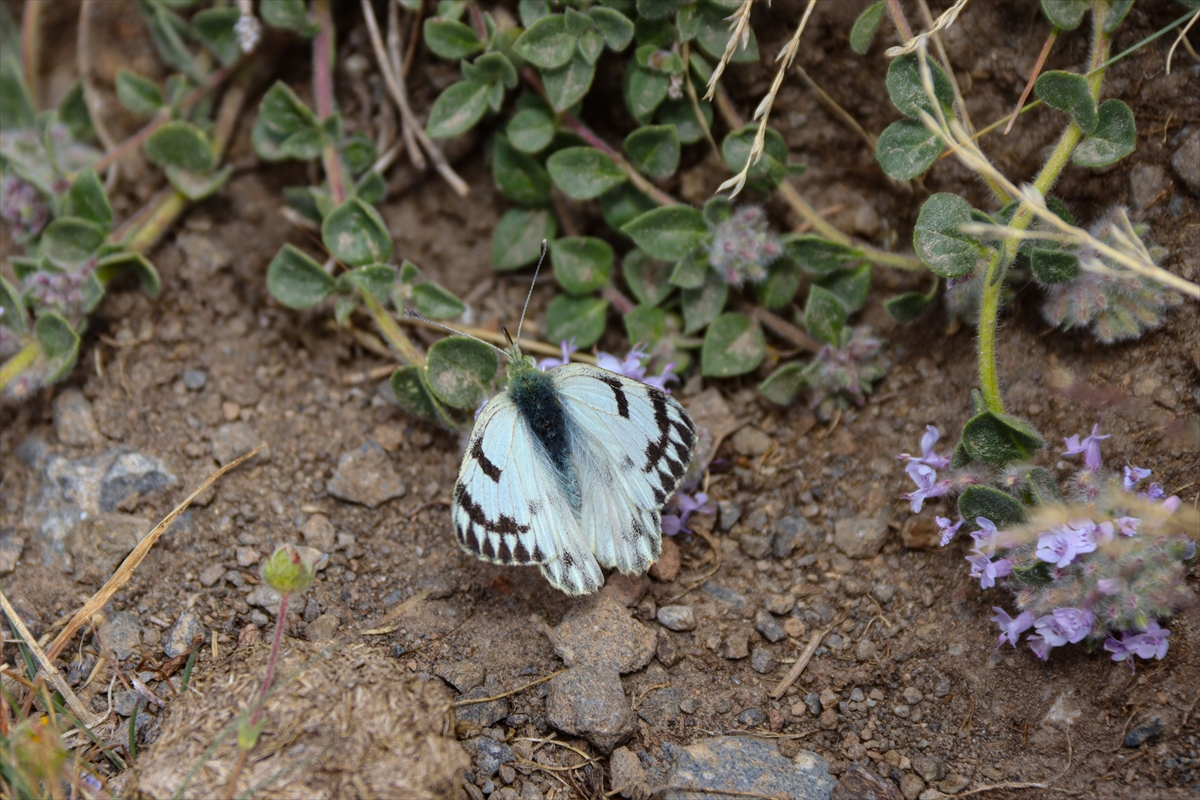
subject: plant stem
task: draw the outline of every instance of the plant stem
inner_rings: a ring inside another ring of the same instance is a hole
[[[1000,414],[1006,413],[999,381],[995,352],[995,344],[1003,281],[1002,277],[1005,270],[1001,265],[1001,253],[997,251],[993,255],[986,269],[980,312],[978,355],[981,390],[986,407],[992,412]]]
[[[377,301],[367,292],[361,292],[365,306],[386,340],[407,364],[419,367],[424,367],[426,360],[424,356],[401,331],[396,321],[381,304]]]
[[[42,352],[40,345],[36,339],[31,338],[25,347],[0,367],[0,392],[4,389],[11,380],[28,368],[34,363]]]
[[[317,116],[322,124],[336,113],[333,91],[333,62],[334,32],[330,0],[313,0],[313,14],[321,30],[313,41],[313,74],[314,94]],[[346,184],[336,142],[326,141],[322,151],[322,161],[329,184],[331,199],[335,206],[344,202],[347,197]]]
[[[35,112],[40,108],[40,79],[39,71],[41,56],[41,46],[42,32],[41,19],[44,0],[26,0],[23,11],[21,39],[22,47],[22,70]]]

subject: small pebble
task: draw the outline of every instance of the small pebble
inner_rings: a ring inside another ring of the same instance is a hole
[[[764,724],[767,718],[765,712],[756,707],[751,707],[743,710],[739,715],[737,719],[738,724],[748,728],[758,727]]]
[[[751,665],[754,670],[761,674],[768,674],[774,671],[779,665],[779,661],[771,651],[764,647],[755,647],[751,655]]]
[[[261,556],[254,548],[242,546],[236,547],[236,560],[239,566],[244,567],[249,567],[259,562]]]
[[[771,642],[778,642],[787,635],[784,628],[774,616],[766,610],[761,609],[756,613],[754,622],[756,630]]]
[[[666,605],[657,610],[657,619],[661,625],[675,631],[691,631],[697,627],[693,610],[690,606],[680,605]]]
[[[919,703],[923,700],[923,694],[915,687],[910,686],[904,689],[903,694],[906,702],[910,705],[915,705]]]
[[[207,373],[201,369],[185,370],[182,376],[183,382],[187,389],[194,391],[198,391],[204,388],[207,382]]]
[[[769,593],[764,600],[764,606],[766,610],[775,615],[782,616],[787,614],[791,611],[795,604],[795,597],[789,593]]]
[[[807,627],[801,619],[794,617],[789,617],[783,621],[783,627],[786,634],[790,637],[795,638],[799,638],[805,635]]]
[[[694,699],[688,698],[679,703],[679,707],[682,712],[690,715],[695,713],[697,708]]]
[[[198,579],[202,586],[206,587],[212,587],[220,580],[225,571],[224,565],[218,563],[214,563],[205,568],[200,574]]]

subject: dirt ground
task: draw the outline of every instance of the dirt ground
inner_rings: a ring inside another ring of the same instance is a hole
[[[905,547],[929,534],[937,504],[914,520],[901,496],[910,486],[894,455],[915,450],[926,424],[937,424],[950,444],[968,415],[968,391],[976,385],[975,338],[968,328],[949,329],[940,304],[910,326],[889,321],[881,299],[926,285],[928,279],[876,267],[872,297],[860,319],[884,339],[890,370],[863,407],[820,419],[803,404],[773,408],[745,381],[690,381],[675,394],[687,406],[715,386],[735,418],[770,440],[746,433],[723,443],[706,490],[741,519],[695,518],[720,547],[720,565],[707,586],[678,596],[714,565],[710,550],[699,536],[679,536],[683,571],[667,584],[650,578],[612,589],[648,628],[663,634],[678,651],[622,678],[640,717],[629,746],[653,779],[665,773],[664,747],[733,731],[767,737],[789,758],[802,747],[822,756],[837,776],[859,763],[915,795],[932,787],[951,794],[1008,782],[1043,786],[988,790],[987,797],[1193,797],[1200,788],[1200,608],[1174,618],[1168,658],[1131,669],[1076,647],[1057,649],[1045,664],[1026,648],[997,650],[991,607],[1013,607],[1004,589],[981,592],[967,570],[961,541],[943,550]],[[305,169],[257,164],[246,117],[230,154],[239,171],[219,196],[194,207],[152,256],[164,279],[157,302],[130,291],[111,294],[91,325],[72,378],[22,405],[0,409],[0,528],[25,539],[22,557],[3,585],[37,635],[53,631],[102,583],[43,548],[26,520],[41,479],[20,445],[33,439],[72,459],[98,455],[118,446],[160,458],[178,481],[123,508],[152,525],[215,468],[212,443],[226,423],[241,421],[270,446],[270,456],[230,473],[172,528],[106,609],[132,612],[142,627],[141,645],[125,666],[164,661],[162,637],[185,608],[195,609],[206,633],[197,671],[212,692],[226,674],[271,626],[248,601],[262,558],[322,514],[334,527],[330,560],[287,629],[296,640],[323,614],[328,641],[364,643],[403,674],[434,681],[465,664],[483,667],[485,694],[500,694],[563,668],[546,631],[583,603],[553,591],[534,569],[495,567],[465,556],[454,543],[447,507],[464,438],[401,412],[367,373],[389,364],[333,325],[329,308],[298,314],[271,301],[264,284],[266,265],[285,241],[315,252],[315,242],[280,215],[282,187],[306,180]],[[1018,286],[1001,323],[999,359],[1007,403],[1052,442],[1037,462],[1064,478],[1073,468],[1057,444],[1103,418],[1106,462],[1143,466],[1189,506],[1200,500],[1198,444],[1182,433],[1200,411],[1200,316],[1194,301],[1177,308],[1165,326],[1133,343],[1105,347],[1084,334],[1050,330],[1039,314],[1037,289]],[[1131,105],[1139,131],[1137,152],[1107,170],[1068,168],[1056,191],[1083,222],[1122,202],[1169,253],[1162,266],[1192,281],[1200,279],[1200,201],[1172,171],[1170,159],[1200,117],[1200,67],[1180,50],[1170,77],[1163,72],[1171,34],[1111,67],[1104,92]],[[809,170],[792,183],[817,208],[845,205],[832,222],[864,240],[906,251],[917,211],[929,191],[958,191],[986,209],[985,189],[951,158],[938,163],[920,186],[896,187],[884,179],[867,147],[829,115],[799,81],[788,78],[771,119]],[[515,323],[529,275],[498,276],[489,269],[491,228],[504,209],[481,143],[457,164],[473,191],[463,200],[431,176],[381,206],[397,252],[469,302],[481,326]],[[1010,112],[1048,30],[1034,2],[971,4],[943,40],[978,126]],[[883,92],[883,46],[857,58],[845,41],[861,2],[821,3],[797,61],[869,131],[877,133],[898,116]],[[518,768],[510,783],[516,793],[529,783],[546,797],[598,797],[614,788],[606,757],[583,739],[557,735],[597,760],[563,772],[583,759],[560,747],[541,769]],[[380,444],[403,484],[404,495],[373,508],[336,499],[326,491],[341,455],[370,441]],[[1059,133],[1062,115],[1042,108],[1022,117],[1012,134],[985,136],[982,147],[1011,179],[1031,180]],[[771,61],[791,31],[800,3],[778,2],[755,13],[763,63],[729,70],[728,88],[743,115],[752,111],[772,77]],[[549,737],[543,684],[508,698],[508,713],[487,725],[512,742]],[[72,387],[86,397],[102,438],[83,447],[61,444],[52,423],[52,399]],[[851,560],[833,545],[834,524],[856,517],[884,523],[890,534],[878,557]],[[1179,16],[1182,5],[1139,2],[1114,42],[1118,52]],[[697,202],[724,177],[699,147],[667,190]],[[788,519],[809,523],[791,555],[754,554],[754,538]],[[752,629],[756,611],[791,594],[791,635],[773,643]],[[423,52],[411,83],[418,108],[426,109],[450,73]],[[777,701],[768,695],[817,630],[833,628],[797,682]],[[764,674],[727,652],[726,640],[748,628],[750,649],[763,648],[779,665]],[[1086,33],[1062,34],[1047,68],[1077,68],[1086,58]],[[668,600],[693,607],[697,628],[668,634],[653,616]],[[146,713],[143,748],[152,754],[175,709]],[[307,82],[306,54],[298,46],[281,65],[281,77],[295,85]],[[398,605],[426,590],[388,634],[361,636]],[[805,698],[835,692],[836,722],[828,728]],[[584,116],[609,141],[620,141],[628,119]],[[551,288],[538,287],[525,331],[536,339]],[[148,187],[127,179],[117,214],[135,209]],[[102,673],[81,694],[104,711],[109,676]],[[1146,168],[1161,178],[1156,196],[1132,196]],[[780,229],[795,225],[785,206],[761,197]],[[89,635],[67,650],[76,661],[96,655]],[[203,369],[205,386],[190,390],[182,374]],[[228,572],[209,585],[200,577],[218,563]],[[1134,748],[1122,744],[1135,729],[1149,734]],[[361,30],[345,40],[344,53],[361,46]],[[612,332],[603,349],[624,351]],[[459,717],[458,734],[479,733]]]

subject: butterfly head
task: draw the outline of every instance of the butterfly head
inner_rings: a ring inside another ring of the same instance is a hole
[[[520,348],[519,341],[514,341],[507,329],[502,329],[505,336],[508,340],[509,345],[504,352],[507,359],[506,374],[511,383],[517,376],[537,371],[536,363],[533,357],[524,355]]]

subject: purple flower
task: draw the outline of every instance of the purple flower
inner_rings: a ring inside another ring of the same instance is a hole
[[[1121,517],[1114,521],[1118,530],[1123,536],[1131,537],[1137,534],[1138,528],[1142,522],[1139,518],[1127,517]]]
[[[941,537],[940,544],[943,548],[953,539],[960,527],[964,524],[965,520],[961,519],[952,526],[949,519],[944,517],[934,517],[940,529]]]
[[[1176,495],[1169,496],[1163,501],[1162,506],[1168,513],[1173,513],[1181,506],[1182,502],[1180,498]]]
[[[990,619],[999,625],[1001,629],[998,648],[1006,641],[1015,647],[1021,634],[1034,624],[1034,614],[1029,611],[1022,612],[1015,618],[1010,617],[1004,610],[998,607],[992,607],[996,614]]]
[[[966,558],[973,566],[970,576],[980,579],[982,589],[990,588],[995,585],[996,578],[1008,576],[1012,571],[1012,562],[1008,559],[1004,558],[992,561],[985,555],[980,552]]]
[[[1037,557],[1044,561],[1050,562],[1061,568],[1068,566],[1074,559],[1077,553],[1076,548],[1077,536],[1063,525],[1039,535],[1036,553]]]
[[[1109,595],[1120,594],[1125,588],[1125,581],[1120,578],[1102,578],[1097,583],[1097,588],[1102,594]]]
[[[1078,435],[1064,439],[1064,444],[1067,448],[1063,455],[1071,456],[1080,454],[1084,454],[1085,468],[1094,473],[1101,467],[1100,442],[1111,435],[1099,435],[1100,425],[1096,422],[1090,435],[1084,438],[1081,443]]]
[[[665,384],[668,380],[677,380],[678,376],[671,371],[675,363],[668,363],[661,374],[657,376],[646,377],[646,368],[643,362],[649,362],[650,356],[643,350],[641,345],[636,345],[623,360],[609,354],[601,352],[597,353],[597,366],[658,388],[667,392]]]
[[[676,493],[668,504],[678,509],[679,514],[664,514],[661,519],[663,533],[667,535],[675,535],[681,531],[691,532],[686,526],[689,518],[695,512],[711,514],[716,509],[708,503],[708,494],[701,492],[697,493],[693,496],[681,491]]]
[[[917,485],[918,490],[904,495],[904,499],[909,500],[911,504],[912,513],[920,513],[924,500],[944,495],[950,490],[950,480],[945,480],[938,483],[936,471],[931,467],[913,460],[908,465],[905,470]]]
[[[1146,478],[1151,474],[1151,470],[1134,467],[1126,465],[1124,468],[1123,486],[1126,491],[1130,491],[1142,480]]]
[[[981,529],[970,534],[975,541],[975,550],[990,557],[994,555],[998,542],[999,532],[993,522],[983,517],[976,517],[976,523]]]
[[[1027,641],[1030,647],[1038,658],[1045,662],[1053,646],[1041,636],[1036,634],[1027,637]]]
[[[1160,483],[1151,483],[1144,492],[1139,493],[1138,496],[1149,500],[1155,500],[1163,498],[1165,496],[1165,492]]]
[[[1172,633],[1168,630],[1161,628],[1153,618],[1147,621],[1147,628],[1145,632],[1124,640],[1123,643],[1126,647],[1140,658],[1162,660],[1168,651],[1169,647],[1168,639]]]
[[[544,371],[570,363],[570,357],[577,349],[575,345],[575,339],[573,338],[569,341],[563,341],[559,343],[563,354],[561,359],[551,357],[539,360],[535,364],[540,371]]]
[[[1095,620],[1095,615],[1090,610],[1066,607],[1056,609],[1051,613],[1035,620],[1034,625],[1039,635],[1052,646],[1060,646],[1067,643],[1076,643],[1086,638]]]
[[[921,440],[922,455],[918,458],[905,453],[901,454],[896,458],[906,461],[925,464],[935,469],[942,469],[950,465],[950,460],[933,452],[933,447],[940,438],[940,434],[937,428],[931,425],[926,425],[926,431]]]
[[[1127,659],[1132,653],[1122,642],[1110,635],[1105,641],[1103,646],[1105,650],[1113,653],[1112,660],[1120,662]]]

